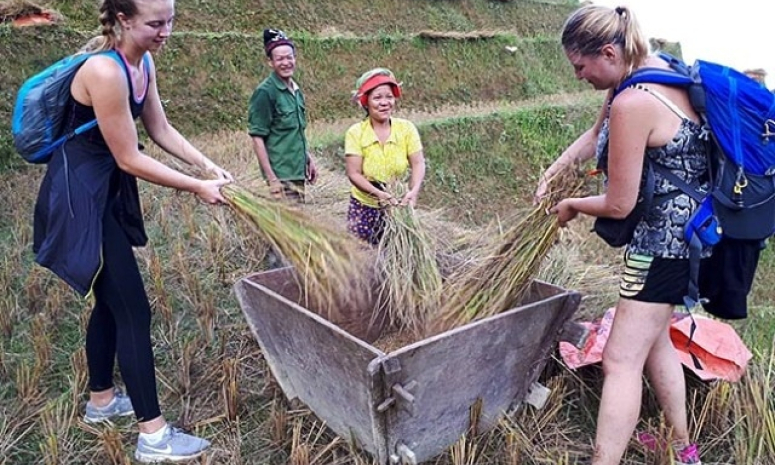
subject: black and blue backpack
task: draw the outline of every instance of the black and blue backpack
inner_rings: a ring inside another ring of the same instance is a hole
[[[12,117],[12,134],[16,150],[27,162],[36,164],[47,163],[56,149],[71,138],[96,126],[97,119],[90,121],[68,133],[64,133],[65,121],[65,107],[70,95],[70,86],[76,73],[83,63],[96,53],[80,53],[62,59],[26,80],[18,92]],[[124,68],[124,63],[116,51],[109,50],[97,53],[112,57]]]
[[[616,92],[638,84],[652,83],[682,87],[687,90],[691,104],[700,117],[708,135],[710,190],[700,191],[697,186],[688,184],[668,170],[659,169],[660,173],[685,193],[701,204],[685,228],[685,237],[690,246],[690,281],[685,303],[690,310],[700,303],[710,313],[723,318],[738,319],[747,317],[747,299],[765,240],[775,233],[775,95],[758,82],[727,66],[700,60],[691,66],[664,52],[659,56],[670,64],[671,70],[652,68],[639,68],[620,85]],[[713,254],[710,259],[700,260],[702,246],[713,246]]]

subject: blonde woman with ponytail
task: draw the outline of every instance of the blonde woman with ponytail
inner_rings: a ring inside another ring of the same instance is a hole
[[[53,271],[82,295],[93,295],[95,303],[88,324],[86,342],[90,394],[84,418],[89,423],[109,421],[115,417],[135,415],[140,432],[135,457],[142,462],[189,460],[200,455],[210,446],[208,441],[185,433],[167,424],[160,412],[151,339],[151,309],[132,249],[147,243],[135,178],[195,194],[207,204],[224,203],[219,189],[233,178],[193,146],[167,121],[157,89],[156,70],[151,54],[160,50],[170,36],[174,15],[174,0],[102,0],[99,10],[103,33],[89,42],[82,51],[86,53],[111,51],[90,56],[74,76],[67,105],[67,132],[96,117],[98,126],[75,136],[53,154],[40,188],[34,219],[34,248],[37,262]],[[182,173],[143,153],[138,143],[137,118],[141,121],[151,139],[170,154],[209,173],[211,179],[203,180]],[[113,375],[116,358],[126,387],[126,393],[114,385]]]
[[[565,226],[580,213],[596,217],[623,219],[633,212],[642,186],[647,180],[644,168],[658,165],[689,183],[704,183],[707,169],[705,147],[701,137],[702,129],[684,90],[650,83],[615,91],[628,75],[644,67],[669,69],[668,64],[648,51],[647,43],[630,8],[590,5],[578,9],[567,19],[562,32],[562,45],[577,77],[607,94],[606,101],[594,125],[565,150],[546,171],[536,193],[537,199],[545,195],[546,180],[570,166],[596,157],[600,169],[606,174],[606,189],[603,194],[562,200],[552,210],[561,226]],[[614,324],[603,355],[604,384],[598,416],[593,465],[619,464],[638,422],[642,393],[642,374],[647,374],[671,430],[672,457],[675,465],[700,465],[697,445],[691,444],[688,430],[684,372],[669,336],[669,328],[675,305],[682,305],[689,281],[688,245],[683,236],[684,226],[698,204],[654,169],[654,201],[645,213],[635,217],[636,226],[624,254],[625,269],[621,280]]]

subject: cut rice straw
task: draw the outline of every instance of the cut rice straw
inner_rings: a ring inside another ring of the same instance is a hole
[[[428,325],[430,334],[437,334],[473,321],[495,315],[512,308],[524,298],[541,264],[558,237],[559,227],[556,217],[548,213],[548,209],[562,199],[579,195],[585,179],[575,170],[566,170],[550,181],[548,194],[527,213],[517,214],[503,221],[503,229],[495,233],[486,247],[483,258],[451,275],[445,284],[443,294],[450,297],[442,303]]]
[[[402,332],[408,332],[410,337],[416,338],[424,335],[428,316],[438,305],[441,290],[442,280],[436,260],[435,244],[427,230],[420,221],[416,211],[412,206],[391,207],[385,214],[385,230],[378,247],[378,275],[380,280],[378,288],[378,300],[386,311],[391,326]]]
[[[340,318],[342,309],[360,308],[370,298],[370,281],[372,267],[364,249],[350,237],[315,221],[283,202],[255,195],[243,187],[230,183],[220,190],[240,217],[247,220],[254,230],[288,261],[294,268],[305,299],[305,307],[312,309],[331,320]]]

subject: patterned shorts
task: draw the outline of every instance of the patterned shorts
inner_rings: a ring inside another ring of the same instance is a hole
[[[384,221],[385,209],[368,207],[351,196],[347,215],[348,225],[348,231],[352,233],[360,239],[372,245],[378,245],[384,232]]]
[[[625,269],[620,282],[620,297],[643,302],[680,305],[684,303],[683,297],[687,295],[689,280],[689,259],[670,259],[637,254],[625,253]]]

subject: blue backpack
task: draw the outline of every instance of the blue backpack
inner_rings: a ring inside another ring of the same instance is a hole
[[[750,290],[763,241],[775,233],[775,94],[744,74],[726,66],[698,59],[693,66],[663,52],[659,56],[670,64],[671,70],[655,68],[640,68],[620,85],[615,94],[631,86],[652,83],[682,87],[687,90],[691,104],[709,133],[709,165],[710,189],[703,192],[697,185],[690,185],[668,170],[654,166],[656,170],[676,186],[699,202],[700,206],[685,228],[685,237],[690,246],[690,281],[685,303],[690,310],[699,302],[711,313],[724,318],[743,318],[747,315],[746,296]],[[714,246],[712,272],[700,273],[700,255],[703,246]],[[723,277],[736,276],[733,284]],[[710,299],[700,297],[700,293],[711,295]]]
[[[117,52],[111,50],[94,53],[82,53],[69,56],[53,64],[25,81],[18,92],[12,118],[12,133],[16,151],[28,162],[37,164],[49,162],[54,150],[71,138],[96,126],[96,119],[85,124],[68,133],[64,133],[66,105],[70,97],[70,86],[77,71],[86,60],[96,54],[104,54],[111,57],[121,64],[123,70],[125,65]]]

